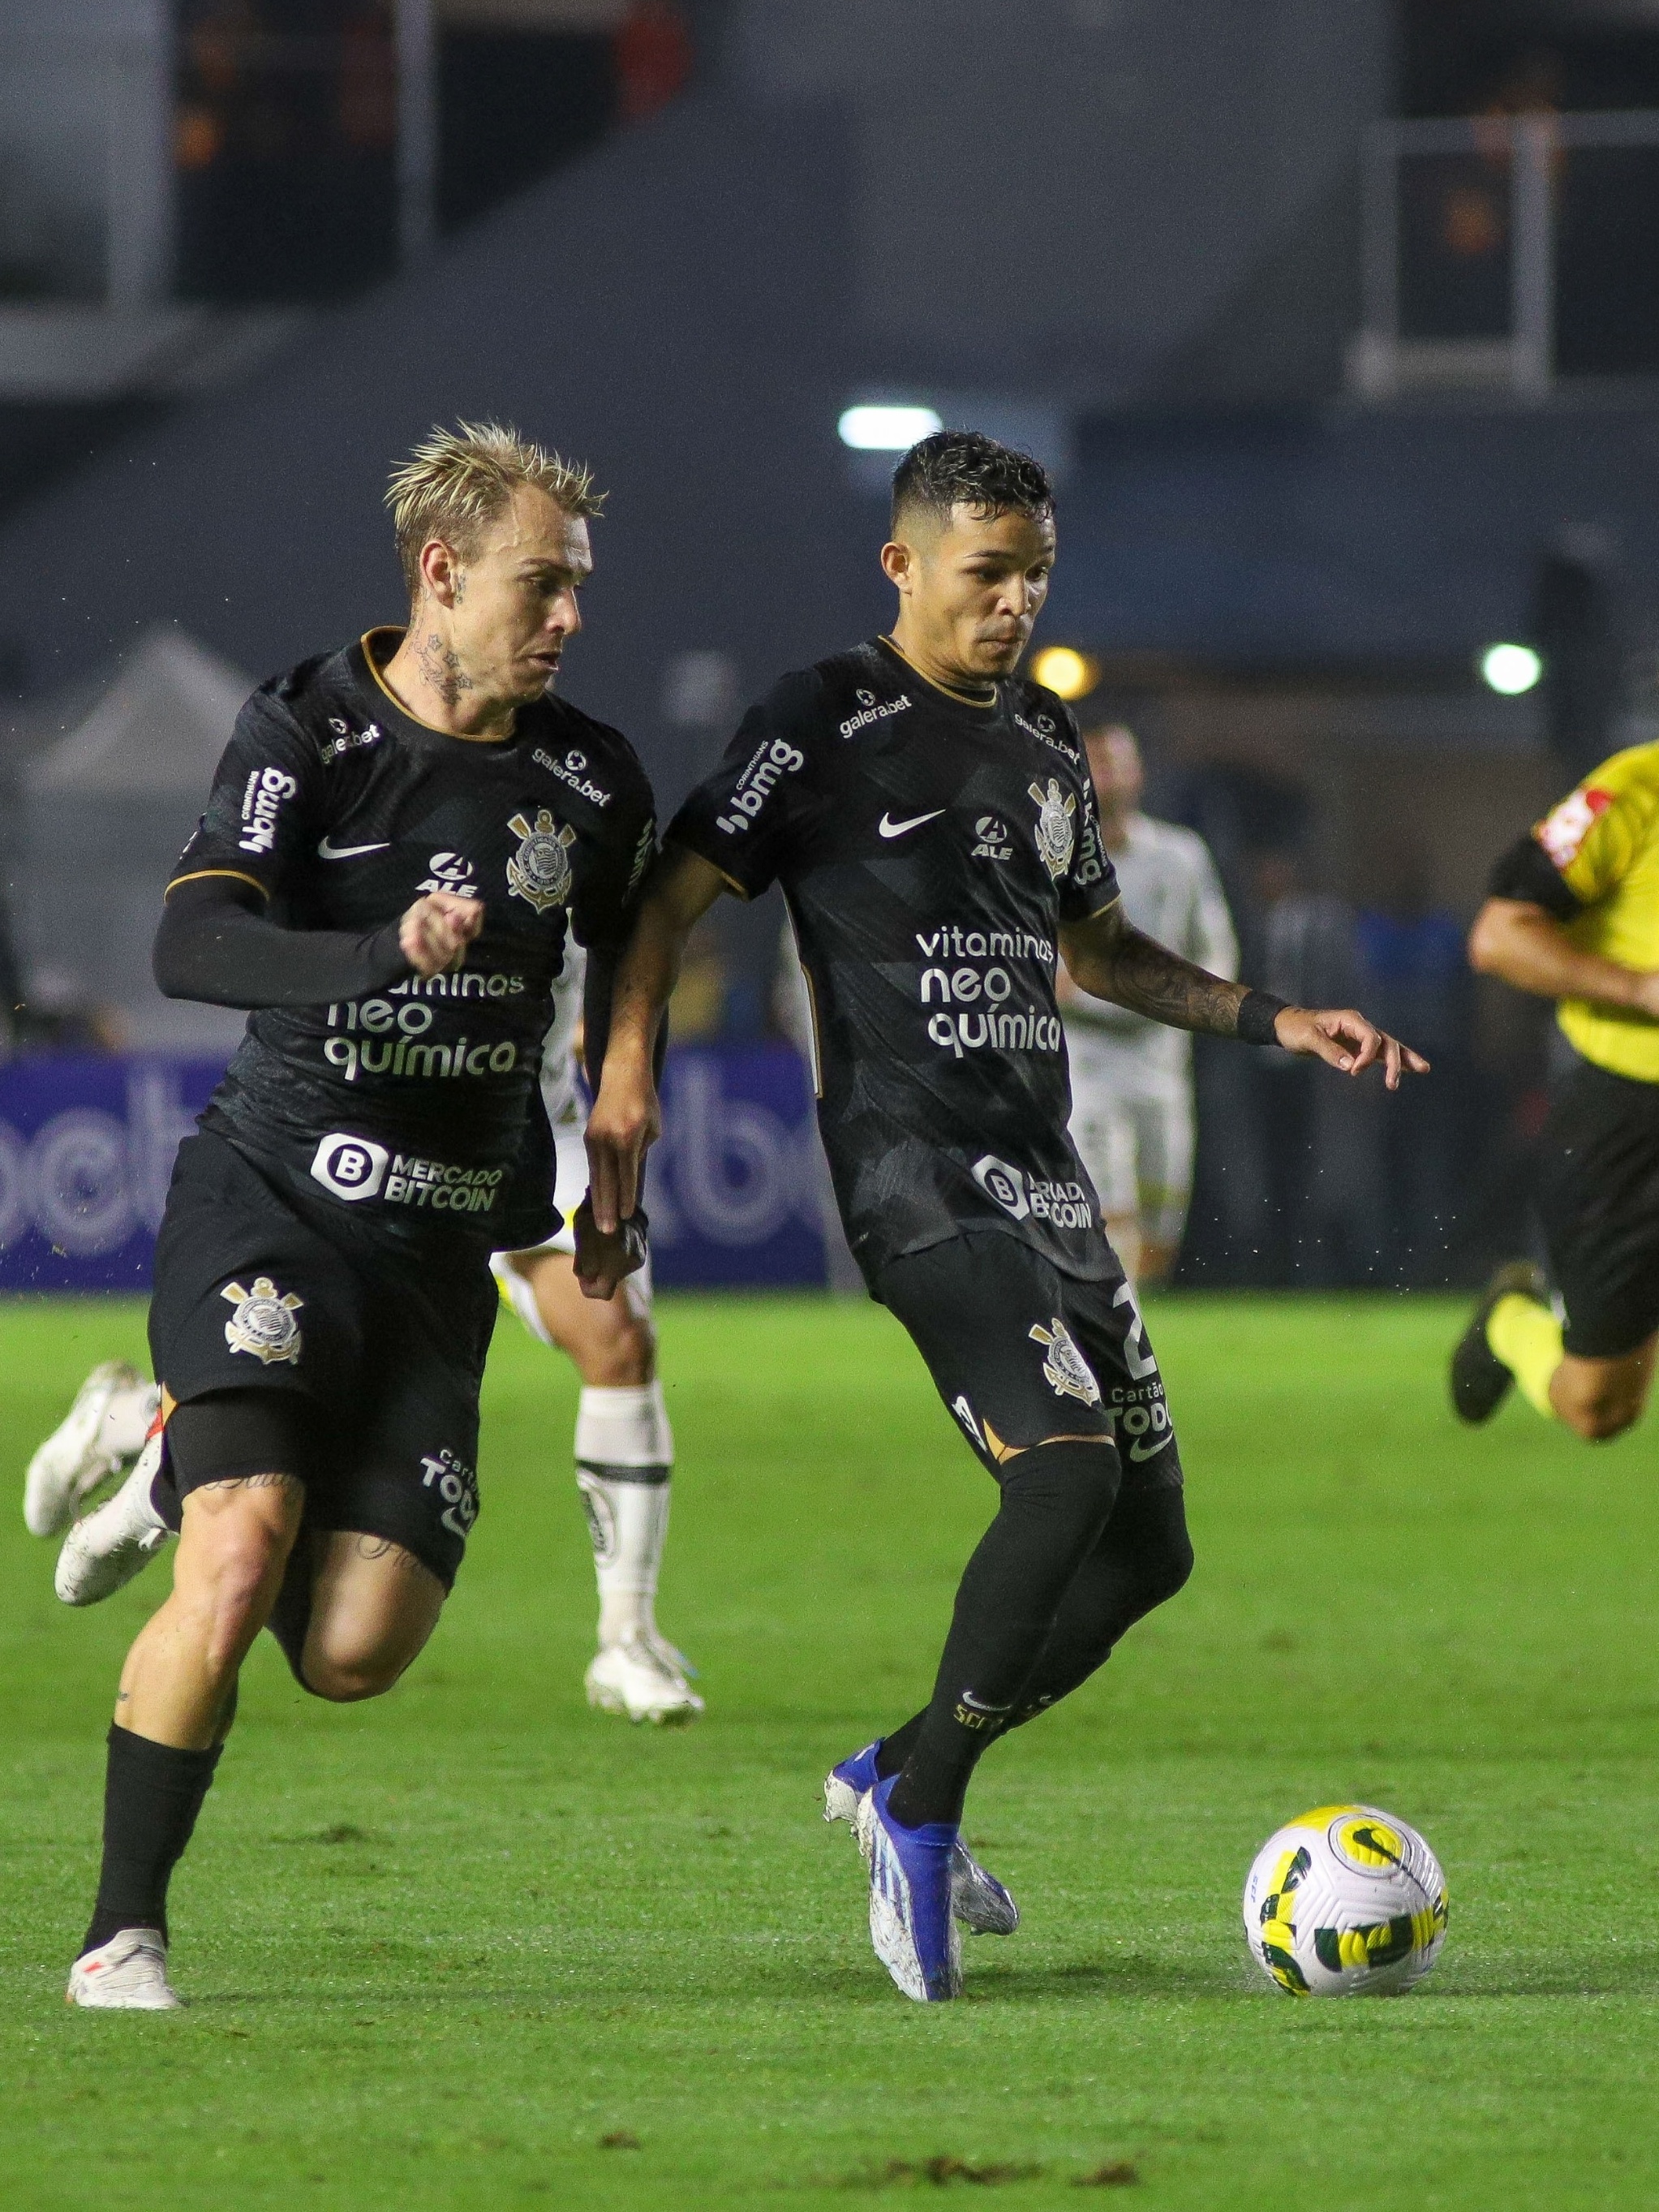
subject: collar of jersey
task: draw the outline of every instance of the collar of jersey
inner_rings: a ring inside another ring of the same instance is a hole
[[[498,747],[513,744],[518,734],[516,727],[513,738],[465,738],[429,723],[412,713],[386,685],[377,660],[373,641],[403,637],[406,632],[398,625],[378,625],[362,633],[358,643],[369,678],[401,720],[416,730],[466,744]]]
[[[953,704],[981,714],[994,714],[1000,702],[1000,687],[994,684],[990,699],[975,698],[965,693],[940,684],[927,676],[884,633],[877,638],[876,643],[896,659],[903,667],[919,681]]]

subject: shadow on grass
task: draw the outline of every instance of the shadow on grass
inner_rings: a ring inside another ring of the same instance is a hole
[[[1015,1958],[984,1960],[969,1949],[963,1961],[969,1972],[967,1993],[993,1999],[1126,1997],[1235,1997],[1249,1992],[1247,1984],[1237,1971],[1175,1959],[1139,1954],[1047,1967],[1024,1967]]]

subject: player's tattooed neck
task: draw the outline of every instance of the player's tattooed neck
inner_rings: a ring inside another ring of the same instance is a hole
[[[475,689],[472,679],[463,672],[459,654],[444,647],[441,636],[436,632],[429,634],[418,651],[418,661],[423,678],[447,705],[454,706],[462,695]]]

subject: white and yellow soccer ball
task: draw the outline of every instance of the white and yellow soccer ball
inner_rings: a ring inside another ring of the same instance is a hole
[[[1405,1991],[1430,1971],[1444,1942],[1448,1922],[1447,1889],[1441,1867],[1425,1840],[1410,1826],[1375,1808],[1348,1804],[1318,1808],[1279,1829],[1258,1852],[1245,1885],[1243,1911],[1247,1939],[1255,1962],[1279,1989],[1293,1996],[1389,1995]]]

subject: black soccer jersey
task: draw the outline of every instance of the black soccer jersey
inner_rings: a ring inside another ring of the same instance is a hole
[[[552,694],[520,710],[510,740],[461,740],[420,723],[403,710],[378,678],[401,633],[386,629],[264,684],[242,708],[203,817],[168,886],[215,873],[240,877],[267,893],[274,915],[295,929],[373,933],[404,912],[423,891],[445,890],[483,901],[484,925],[457,970],[425,981],[406,969],[382,990],[344,1003],[258,1011],[203,1119],[300,1196],[319,1198],[398,1237],[434,1229],[468,1231],[493,1245],[529,1243],[553,1231],[549,1157],[531,1137],[540,1056],[570,928],[583,945],[615,941],[655,844],[651,787],[627,739]]]
[[[1098,1279],[1112,1270],[1094,1194],[1068,1136],[1069,1079],[1054,984],[1059,925],[1097,914],[1118,896],[1073,720],[1056,696],[1024,678],[1004,681],[982,707],[938,689],[881,640],[787,677],[745,719],[718,769],[684,803],[668,838],[708,860],[746,896],[779,880],[790,908],[813,1006],[820,1124],[849,1242],[868,1279],[888,1261],[974,1226],[997,1227],[1035,1246],[1070,1274]]]

